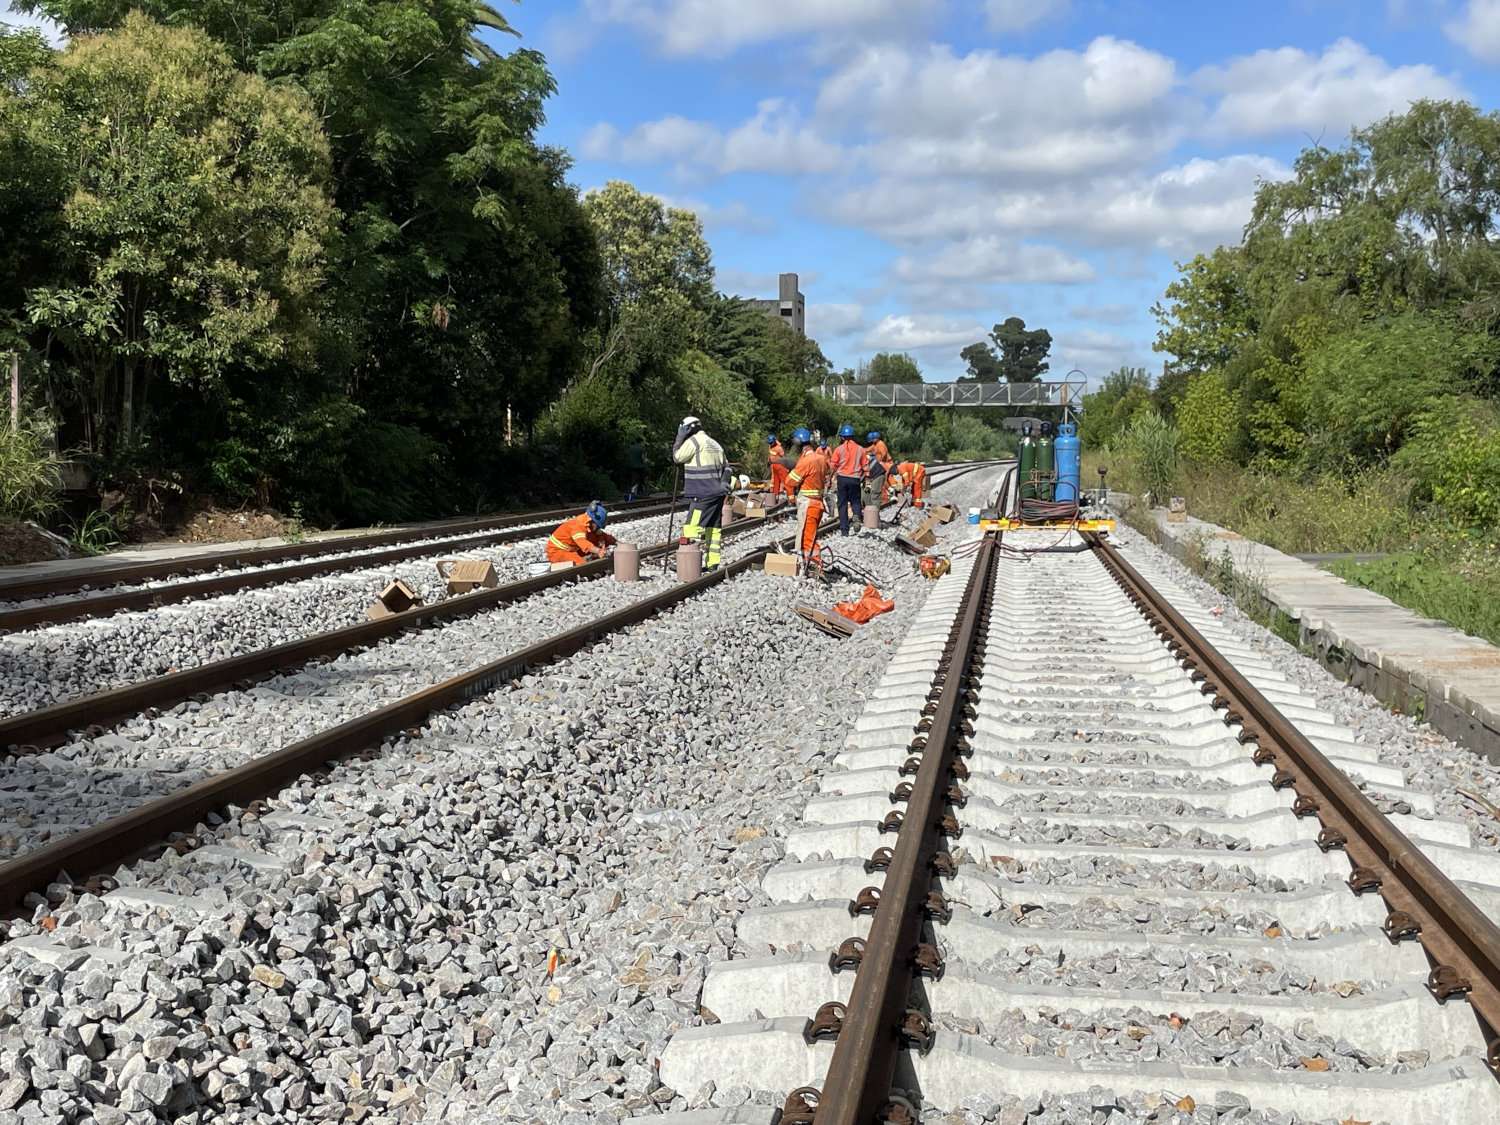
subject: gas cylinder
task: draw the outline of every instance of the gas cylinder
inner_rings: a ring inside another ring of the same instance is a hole
[[[1037,443],[1036,465],[1039,481],[1037,489],[1037,498],[1043,501],[1051,501],[1053,497],[1053,477],[1056,467],[1052,422],[1042,422],[1041,433]]]
[[[1060,502],[1077,502],[1080,498],[1080,468],[1081,446],[1076,425],[1072,423],[1065,423],[1059,426],[1055,447],[1055,455],[1057,471],[1057,486],[1055,499]]]
[[[1023,423],[1019,451],[1018,477],[1020,484],[1020,498],[1025,499],[1034,499],[1037,494],[1035,486],[1031,481],[1032,474],[1036,467],[1036,456],[1037,450],[1030,423]]]

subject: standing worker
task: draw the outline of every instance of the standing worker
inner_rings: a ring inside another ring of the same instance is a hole
[[[789,487],[797,489],[799,540],[799,549],[805,569],[808,562],[817,560],[817,532],[824,510],[823,495],[826,484],[826,463],[813,442],[810,431],[800,427],[793,435],[795,441],[801,443],[801,454],[789,477]]]
[[[783,462],[785,451],[776,434],[768,434],[768,460],[770,472],[770,490],[773,496],[779,498],[786,488],[786,479],[789,474],[789,469]]]
[[[546,557],[551,564],[563,563],[582,564],[593,558],[605,558],[608,547],[616,544],[616,539],[603,531],[607,523],[608,513],[602,502],[595,500],[589,504],[583,513],[564,522],[549,536],[546,546]]]
[[[920,509],[924,507],[924,499],[926,472],[925,465],[917,462],[903,462],[896,467],[901,481],[903,489],[911,494],[913,507]]]
[[[682,530],[681,544],[692,544],[704,539],[704,570],[710,571],[718,567],[721,558],[722,510],[727,491],[725,479],[726,462],[722,445],[703,432],[701,422],[695,415],[683,418],[673,446],[674,461],[684,467],[683,496],[691,502],[689,517]]]
[[[843,424],[838,431],[841,442],[833,452],[831,468],[836,480],[837,498],[841,536],[849,535],[850,513],[852,508],[857,529],[863,524],[863,504],[861,494],[862,483],[866,476],[865,463],[865,451],[854,438],[854,427],[849,424]]]
[[[880,477],[880,504],[884,504],[889,494],[888,483],[891,470],[895,465],[895,459],[891,457],[891,450],[885,448],[885,438],[880,437],[880,431],[874,429],[865,435],[871,460],[875,463],[870,467],[870,477]]]

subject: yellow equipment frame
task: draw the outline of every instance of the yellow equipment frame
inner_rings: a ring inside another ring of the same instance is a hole
[[[1106,534],[1114,531],[1117,523],[1113,518],[1091,519],[1080,519],[1076,521],[1049,521],[1033,523],[1027,523],[1007,517],[980,520],[980,526],[985,531],[1063,530],[1075,530],[1079,532],[1092,532]]]

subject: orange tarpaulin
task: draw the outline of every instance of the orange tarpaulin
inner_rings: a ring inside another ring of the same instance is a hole
[[[894,609],[895,601],[882,598],[877,588],[867,584],[861,598],[857,601],[839,603],[834,606],[834,610],[841,615],[860,624],[864,624],[874,617]]]

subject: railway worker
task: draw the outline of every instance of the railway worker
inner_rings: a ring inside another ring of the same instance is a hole
[[[868,484],[865,502],[883,506],[887,498],[888,475],[892,467],[892,459],[880,431],[872,430],[866,434],[866,477]]]
[[[680,542],[685,545],[702,542],[704,550],[703,563],[706,572],[717,568],[721,562],[722,511],[727,493],[726,479],[727,465],[722,446],[703,431],[701,422],[695,415],[683,418],[673,445],[673,460],[684,467],[683,495],[690,503],[689,516],[682,530]]]
[[[913,507],[920,509],[924,506],[924,499],[926,476],[925,464],[910,461],[898,464],[896,468],[903,491],[910,493]]]
[[[786,489],[786,479],[789,474],[789,467],[782,461],[787,455],[776,433],[768,434],[768,459],[770,474],[770,491],[774,497],[779,497]]]
[[[861,490],[866,474],[866,452],[855,439],[853,426],[846,423],[839,428],[840,445],[832,452],[831,467],[836,483],[841,536],[849,535],[850,513],[852,508],[857,531],[862,526],[863,514],[863,504]]]
[[[549,536],[546,546],[546,555],[549,562],[581,564],[593,558],[605,558],[608,548],[616,543],[616,539],[605,532],[608,516],[607,510],[602,502],[595,500],[589,504],[583,513],[565,521]]]
[[[826,484],[826,464],[807,429],[799,428],[794,434],[794,440],[801,443],[801,454],[789,477],[789,485],[797,489],[799,550],[805,568],[807,562],[818,560],[817,533],[824,511],[823,497]]]

